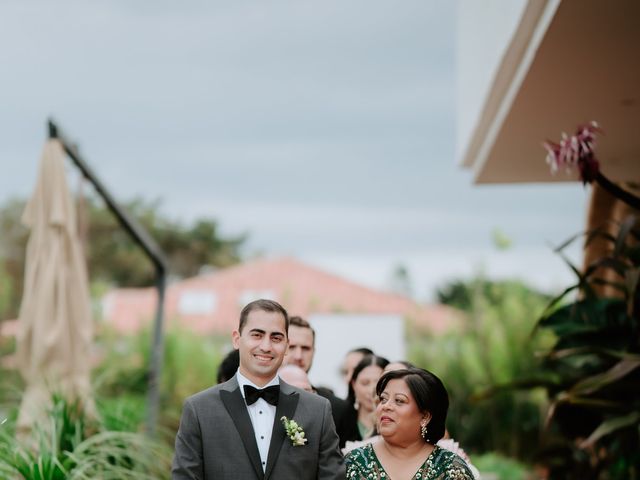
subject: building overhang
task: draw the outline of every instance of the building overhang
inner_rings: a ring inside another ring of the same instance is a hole
[[[529,2],[508,48],[499,66],[470,140],[461,159],[462,165],[473,170],[475,183],[497,183],[575,181],[576,177],[559,172],[553,177],[545,161],[546,153],[542,145],[545,140],[559,141],[562,131],[572,134],[577,126],[595,120],[605,132],[599,137],[596,154],[604,174],[615,181],[638,181],[640,177],[640,1],[622,0],[614,3],[597,0],[547,0]]]

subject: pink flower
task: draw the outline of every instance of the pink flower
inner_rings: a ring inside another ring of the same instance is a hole
[[[599,163],[595,156],[594,151],[596,144],[596,133],[602,133],[595,120],[590,123],[579,127],[574,135],[570,137],[563,133],[560,143],[548,141],[544,143],[544,147],[547,149],[548,153],[546,160],[550,167],[553,174],[561,168],[568,170],[578,167],[583,183],[591,183],[596,177],[599,172]]]

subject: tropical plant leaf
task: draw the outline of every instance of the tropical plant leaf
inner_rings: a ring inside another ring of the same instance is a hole
[[[570,348],[554,351],[547,354],[552,358],[562,358],[575,355],[592,354],[599,354],[608,356],[612,358],[624,359],[626,358],[640,361],[640,354],[636,354],[610,349],[603,348],[598,346],[593,346],[589,345],[589,346]]]
[[[626,304],[620,299],[586,299],[556,309],[539,320],[538,327],[546,327],[551,329],[562,341],[566,335],[584,334],[589,332],[597,333],[598,329],[623,324],[626,317]],[[564,345],[564,347],[577,345]]]
[[[616,417],[606,420],[599,425],[589,437],[580,444],[580,448],[588,448],[593,446],[599,439],[616,431],[640,423],[640,412],[636,411],[623,416]]]
[[[585,245],[589,244],[596,239],[603,239],[609,241],[613,244],[615,243],[615,237],[609,233],[606,227],[602,226],[603,227],[598,227],[589,231],[584,231],[573,235],[564,241],[560,244],[554,247],[554,246],[551,247],[554,253],[559,253],[571,244],[580,238],[585,236]]]
[[[635,245],[628,246],[626,249],[626,255],[631,263],[634,265],[639,265],[640,263],[640,245],[634,244]]]
[[[579,285],[583,285],[586,283],[584,274],[578,269],[564,253],[565,252],[559,251],[561,252],[558,252],[560,256],[563,260],[569,267],[574,273],[579,280]]]
[[[637,289],[640,276],[640,268],[631,268],[626,271],[625,276],[625,284],[627,288],[627,314],[631,316],[633,313],[635,296],[634,295]]]
[[[529,390],[540,387],[549,388],[559,387],[559,380],[548,377],[533,377],[531,378],[521,379],[498,385],[494,385],[490,387],[483,389],[479,392],[475,393],[468,398],[472,401],[478,401],[485,400],[501,392],[507,392],[515,390]]]
[[[602,373],[585,379],[579,382],[570,389],[570,394],[578,396],[591,394],[612,383],[623,378],[625,376],[640,366],[640,359],[632,358],[624,358],[607,371]]]
[[[559,404],[564,403],[568,404],[595,408],[601,410],[601,409],[616,411],[624,411],[628,405],[623,400],[619,401],[599,398],[590,398],[579,396],[566,392],[562,392],[557,395],[553,404]]]
[[[599,269],[603,269],[610,268],[614,270],[620,277],[624,277],[626,269],[628,268],[628,264],[618,258],[614,257],[608,257],[608,256],[596,260],[591,263],[585,270],[585,277],[589,277],[595,272]]]
[[[627,296],[627,286],[623,283],[617,282],[605,279],[598,277],[593,277],[589,280],[592,285],[602,286],[606,286],[611,287],[617,290],[623,295]]]
[[[640,463],[640,350],[640,323],[638,317],[640,306],[640,223],[637,216],[629,216],[621,222],[608,220],[606,226],[587,232],[585,245],[596,244],[607,249],[607,254],[589,264],[581,274],[563,253],[564,248],[580,236],[574,236],[558,248],[557,252],[578,277],[578,285],[569,287],[549,305],[535,328],[550,330],[556,337],[555,343],[542,362],[541,370],[549,375],[555,374],[559,384],[555,388],[547,386],[547,393],[553,399],[547,414],[546,425],[553,419],[569,447],[570,466],[552,478],[608,478],[612,480],[625,480],[636,477]],[[578,289],[578,299],[566,305],[560,305],[570,292]],[[602,449],[593,448],[606,436],[607,442]],[[575,439],[585,439],[579,450]],[[583,455],[583,460],[576,463],[577,455]],[[607,230],[616,231],[612,236]]]
[[[625,302],[619,298],[591,298],[577,301],[562,308],[555,311],[565,316],[571,317],[562,321],[569,321],[580,324],[595,325],[605,325],[618,322],[611,321],[621,316],[626,317],[626,310]],[[554,315],[555,312],[550,315],[550,317]],[[553,324],[552,320],[549,324]]]
[[[559,253],[565,249],[568,246],[574,242],[578,239],[584,236],[589,236],[589,232],[581,232],[576,234],[575,234],[570,237],[558,245],[554,247],[555,246],[551,246],[552,249],[554,253]]]
[[[614,250],[614,256],[620,256],[625,246],[629,233],[635,225],[637,220],[635,216],[632,215],[625,218],[621,224],[616,238]]]
[[[615,237],[609,233],[605,227],[600,227],[590,231],[586,233],[585,246],[590,245],[592,241],[597,240],[604,240],[611,243],[613,246],[615,243]]]
[[[534,333],[540,328],[544,326],[543,322],[554,314],[559,309],[558,305],[564,298],[567,295],[571,292],[579,288],[578,284],[572,286],[567,288],[560,294],[550,300],[543,312],[543,313],[538,321],[535,326],[532,333]]]

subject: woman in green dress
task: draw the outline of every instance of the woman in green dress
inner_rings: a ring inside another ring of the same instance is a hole
[[[389,371],[381,377],[376,386],[376,392],[379,402],[376,408],[376,425],[381,440],[351,451],[346,457],[347,480],[473,480],[473,475],[464,460],[454,453],[443,449],[434,444],[444,436],[446,418],[448,407],[448,395],[444,386],[438,378],[428,371],[416,368]]]

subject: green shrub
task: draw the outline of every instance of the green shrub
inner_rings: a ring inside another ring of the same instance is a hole
[[[409,359],[418,366],[429,369],[442,378],[448,390],[451,399],[447,425],[450,434],[467,451],[479,453],[495,451],[507,456],[527,460],[532,459],[542,426],[546,399],[543,391],[519,392],[498,388],[527,376],[536,368],[535,350],[549,344],[549,338],[531,336],[536,320],[548,302],[548,298],[518,281],[491,281],[479,276],[469,282],[454,282],[440,292],[440,300],[462,310],[466,319],[461,329],[439,336],[431,336],[411,331],[408,343]]]
[[[121,428],[117,425],[123,421],[123,428],[132,429],[135,422],[144,423],[148,388],[148,375],[152,344],[150,330],[146,329],[133,335],[123,335],[113,331],[104,330],[97,340],[100,350],[105,352],[102,360],[94,372],[94,382],[100,405],[107,409],[105,421],[114,422],[112,427],[117,430]],[[167,442],[172,443],[178,426],[182,405],[187,397],[215,384],[218,365],[222,356],[230,347],[228,337],[204,336],[181,328],[171,328],[165,333],[163,347],[164,351],[160,390],[159,430],[161,435],[166,438]],[[112,418],[111,413],[117,417]]]
[[[472,464],[482,473],[484,478],[489,476],[484,474],[492,474],[498,480],[525,480],[529,478],[528,469],[526,466],[512,459],[503,456],[497,453],[486,453],[481,455],[472,455],[471,460]]]

